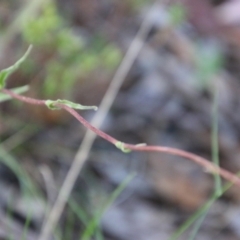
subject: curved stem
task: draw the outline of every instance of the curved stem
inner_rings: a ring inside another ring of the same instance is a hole
[[[123,143],[123,148],[135,151],[155,152],[159,152],[166,153],[174,155],[188,159],[196,163],[204,168],[208,172],[214,174],[218,174],[226,180],[232,182],[240,187],[240,179],[237,175],[219,167],[214,164],[210,162],[206,159],[197,155],[183,150],[170,147],[158,146],[151,146],[135,145],[131,144]],[[94,127],[73,109],[63,104],[56,104],[60,107],[71,114],[73,116],[82,124],[87,128],[96,133],[96,134],[112,144],[116,145],[119,141],[102,131]],[[6,89],[0,90],[5,93],[10,95],[11,97],[30,104],[37,105],[45,105],[46,100],[40,100],[16,94],[11,91]]]

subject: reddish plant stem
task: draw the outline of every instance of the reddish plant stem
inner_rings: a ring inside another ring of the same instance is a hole
[[[206,159],[192,153],[190,153],[186,151],[174,148],[169,147],[157,146],[146,146],[127,144],[124,143],[124,148],[129,149],[134,151],[138,151],[159,152],[166,153],[182,157],[191,160],[205,168],[207,172],[218,174],[224,178],[225,179],[236,184],[240,187],[240,178],[236,175],[232,174],[232,173],[217,166],[210,162]],[[76,111],[72,109],[67,106],[61,104],[61,107],[65,109],[67,111],[72,115],[87,128],[91,129],[94,132],[99,136],[103,138],[111,143],[115,145],[118,141],[118,140],[112,137],[98,129],[94,127],[77,113]]]
[[[87,128],[91,130],[96,133],[96,134],[104,139],[109,142],[113,144],[114,144],[119,141],[118,140],[114,138],[109,135],[98,129],[93,126],[87,121],[77,112],[73,109],[63,104],[58,104],[56,105],[64,109],[77,119],[77,120]]]
[[[169,147],[157,146],[147,146],[127,144],[123,143],[123,148],[128,149],[135,151],[159,152],[166,153],[186,158],[196,163],[206,169],[206,171],[214,174],[218,174],[226,180],[232,182],[240,187],[240,178],[236,175],[228,171],[217,166],[210,162],[206,159],[195,154],[182,150],[174,148]],[[93,126],[80,115],[73,109],[63,104],[56,104],[60,107],[68,112],[78,120],[82,124],[87,128],[88,128],[107,141],[115,145],[119,141],[109,135],[98,129]],[[40,100],[32,98],[19,95],[11,91],[6,89],[0,90],[5,93],[10,95],[11,97],[30,104],[37,105],[45,105],[45,100]]]
[[[20,95],[15,93],[10,90],[6,89],[1,89],[2,92],[11,96],[12,98],[20,100],[20,101],[35,105],[45,105],[45,100],[40,100],[24,96]]]
[[[226,170],[221,168],[204,158],[192,153],[179,149],[169,147],[157,146],[140,146],[129,144],[124,144],[125,148],[137,151],[159,152],[160,152],[174,155],[188,159],[195,162],[196,163],[204,168],[205,168],[206,172],[212,173],[214,174],[218,174],[226,180],[235,184],[239,186],[240,188],[240,178],[236,175]]]

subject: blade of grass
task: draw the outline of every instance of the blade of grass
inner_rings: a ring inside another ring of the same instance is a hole
[[[22,193],[23,197],[36,196],[41,197],[42,199],[41,193],[31,180],[30,178],[21,165],[12,155],[7,152],[1,144],[0,145],[0,162],[7,166],[16,176],[19,180]],[[29,226],[31,220],[31,216],[32,214],[30,210],[27,212],[27,216],[26,220],[20,240],[24,240],[26,239]],[[7,217],[8,221],[10,221],[12,217],[12,202],[11,198],[8,202],[7,213]],[[9,228],[8,240],[13,240],[14,238],[11,229]]]
[[[219,155],[218,136],[218,92],[217,88],[214,88],[213,91],[213,97],[212,116],[212,131],[211,138],[212,144],[211,142],[212,154],[212,160],[215,165],[219,166]],[[222,189],[221,183],[221,179],[220,175],[215,173],[214,175],[215,185],[215,193],[221,195]]]
[[[191,233],[188,239],[189,240],[194,240],[196,238],[197,234],[199,231],[201,227],[203,222],[207,215],[209,211],[209,208],[205,210],[195,224]]]
[[[19,239],[23,240],[27,239],[27,233],[30,225],[32,214],[31,209],[29,209],[27,215],[27,217],[25,222],[24,227],[21,238]]]
[[[77,216],[81,222],[85,225],[87,225],[88,221],[88,217],[86,212],[79,206],[73,198],[70,198],[68,202],[69,205],[72,211],[74,211]]]
[[[223,192],[222,193],[222,188],[221,179],[220,175],[215,173],[214,176],[215,186],[213,195],[203,208],[201,208],[199,212],[197,212],[196,216],[195,214],[196,218],[190,219],[189,224],[191,224],[192,225],[194,221],[197,221],[193,228],[193,229],[188,239],[189,240],[194,240],[204,220],[207,215],[209,210],[213,203],[217,200],[218,196],[221,196]],[[212,160],[215,165],[219,166],[219,156],[218,135],[218,90],[219,89],[215,88],[212,91],[213,98],[212,113],[212,125],[211,142],[212,156]],[[189,222],[186,222],[186,227],[190,227],[191,226],[187,224]]]
[[[0,73],[0,89],[1,89],[5,88],[7,80],[11,74],[13,74],[20,66],[25,60],[30,53],[32,48],[32,45],[30,45],[24,55],[20,58],[12,65],[9,67],[1,70]]]
[[[12,198],[11,197],[7,203],[7,211],[6,213],[7,217],[6,215],[7,219],[8,229],[9,234],[8,235],[8,239],[6,240],[12,240],[14,239],[13,232],[11,230],[11,221],[12,217],[13,201],[14,199]]]
[[[41,194],[37,188],[32,182],[29,176],[28,175],[15,158],[5,151],[5,150],[0,144],[0,162],[1,162],[9,168],[17,177],[20,183],[21,188],[23,197],[29,197],[29,195],[34,196],[42,197]],[[30,209],[27,214],[27,218],[24,227],[22,235],[20,239],[25,240],[27,235],[27,233],[31,219],[31,214]],[[11,199],[9,200],[7,211],[7,217],[8,221],[10,221],[12,217],[12,208]],[[8,240],[12,240],[14,239],[13,235],[10,229]]]
[[[85,227],[87,226],[90,220],[88,219],[90,218],[87,213],[81,206],[80,207],[73,198],[70,198],[68,202],[68,204],[73,212],[77,215],[78,218]],[[99,228],[96,231],[95,238],[98,240],[102,240],[103,238],[102,234]]]
[[[17,132],[13,134],[5,140],[1,142],[1,144],[6,152],[10,152],[15,148],[19,146],[29,139],[41,129],[38,126],[34,125],[27,124],[29,125],[26,125],[21,129]]]
[[[112,204],[120,194],[126,187],[129,182],[135,177],[135,173],[132,173],[123,180],[123,181],[111,195],[106,203],[102,208],[94,217],[88,224],[87,228],[86,229],[83,233],[81,237],[78,239],[83,240],[89,240],[94,233],[94,232],[96,228],[99,224],[101,218],[104,213]]]
[[[14,173],[20,181],[21,189],[25,194],[29,193],[39,195],[39,192],[37,188],[33,183],[28,175],[15,158],[12,156],[0,145],[0,157],[1,155],[0,162],[1,162],[14,172]]]
[[[232,182],[228,182],[223,186],[221,194],[219,195],[214,192],[209,200],[197,211],[187,220],[181,225],[178,229],[168,240],[176,240],[191,226],[192,226],[195,221],[203,216],[205,212],[207,212],[214,202],[226,192],[229,188],[233,186],[233,184]],[[240,172],[239,171],[236,175],[240,176]]]
[[[215,88],[212,91],[213,98],[212,113],[212,125],[211,142],[212,156],[212,160],[215,165],[220,166],[219,163],[219,153],[218,134],[218,90],[219,89]],[[202,214],[194,226],[188,240],[194,240],[196,237],[201,227],[204,220],[208,213],[210,206],[209,208],[202,212]],[[222,188],[221,179],[220,175],[215,173],[214,176],[214,180],[215,184],[214,193],[216,196],[220,196],[222,193]]]
[[[67,213],[66,224],[63,224],[67,227],[65,228],[64,229],[64,234],[63,239],[71,239],[73,231],[74,231],[74,223],[75,217],[73,212],[69,209],[68,209]]]

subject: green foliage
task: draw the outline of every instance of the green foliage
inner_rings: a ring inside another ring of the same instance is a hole
[[[16,71],[25,59],[26,59],[32,48],[32,46],[30,46],[26,52],[16,63],[9,67],[0,71],[0,89],[4,88],[6,83],[7,78],[14,72]]]
[[[100,224],[100,220],[103,215],[107,210],[114,202],[117,198],[127,186],[133,179],[134,178],[136,174],[135,173],[131,173],[133,174],[128,175],[122,182],[112,193],[109,197],[106,202],[102,207],[96,214],[88,223],[85,230],[82,235],[79,239],[84,240],[90,240],[96,230],[97,226]]]
[[[123,152],[126,153],[128,153],[132,151],[124,146],[126,145],[122,142],[118,141],[119,142],[116,142],[115,146]]]
[[[220,194],[216,192],[214,192],[208,201],[193,214],[190,218],[186,220],[168,240],[176,240],[188,229],[198,220],[203,220],[201,219],[202,217],[204,218],[208,212],[210,208],[218,199],[220,197],[233,186],[234,183],[230,182],[227,182],[223,187],[223,188]],[[193,232],[197,231],[196,230],[195,228],[199,229],[200,226],[198,224],[194,227]],[[239,171],[237,174],[238,177],[240,175]]]
[[[218,127],[218,101],[219,95],[218,97],[218,92],[217,88],[214,88],[213,91],[212,95],[213,95],[212,114],[212,128],[211,139],[212,157],[212,161],[215,165],[220,166],[219,161],[220,163],[219,156],[219,146]],[[222,183],[221,178],[219,174],[214,174],[215,182],[215,189],[216,195],[221,195],[222,191]]]
[[[23,36],[26,41],[31,43],[35,45],[43,45],[51,43],[55,43],[54,42],[55,39],[53,37],[57,30],[60,30],[61,24],[62,26],[62,21],[58,15],[54,4],[52,3],[45,5],[45,6],[42,11],[42,14],[37,18],[32,18],[27,21],[23,28]]]
[[[25,194],[29,193],[34,195],[34,194],[38,195],[38,191],[39,192],[37,188],[31,180],[29,176],[21,165],[11,154],[7,152],[1,144],[0,145],[0,153],[1,159],[0,157],[0,162],[5,165],[16,175],[19,180],[21,185],[21,189],[24,195]]]
[[[210,208],[218,198],[222,196],[224,193],[226,191],[231,187],[233,183],[227,183],[223,188],[222,186],[222,182],[221,178],[219,174],[214,174],[215,186],[215,188],[211,198],[190,218],[184,223],[176,233],[172,239],[177,239],[174,237],[177,237],[188,228],[195,222],[194,226],[188,239],[191,240],[195,239],[201,227],[203,222],[207,215]],[[218,91],[215,87],[212,92],[213,96],[212,117],[212,128],[211,139],[212,145],[211,143],[212,153],[212,159],[213,163],[217,166],[219,166],[219,157],[218,134]],[[212,72],[210,76],[217,73],[219,70],[218,66],[217,68],[212,68]]]
[[[29,19],[24,25],[22,32],[23,39],[28,43],[32,43],[37,47],[41,47],[41,55],[47,56],[44,64],[45,66],[45,79],[42,88],[43,95],[47,97],[61,94],[68,97],[76,81],[80,78],[86,76],[95,70],[104,68],[105,71],[110,70],[117,66],[121,59],[121,53],[118,48],[110,44],[107,44],[103,37],[102,39],[97,37],[88,44],[78,33],[78,35],[67,25],[69,25],[59,14],[53,1],[43,5],[39,16]]]
[[[76,51],[79,51],[83,49],[84,47],[84,43],[82,39],[73,34],[72,30],[67,28],[64,28],[57,34],[56,39],[56,43],[58,52],[61,57],[65,57],[68,58],[72,55],[74,56],[76,55]]]
[[[59,100],[46,100],[45,104],[46,104],[49,109],[54,110],[58,110],[62,108],[57,104],[62,104],[74,109],[85,110],[91,110],[89,109],[97,110],[97,107],[95,106],[83,106],[83,105],[71,102],[72,101],[57,99]]]
[[[20,67],[20,66],[26,59],[30,52],[32,48],[30,45],[26,52],[16,63],[9,67],[0,71],[0,90],[4,88],[6,84],[7,78]],[[19,87],[11,89],[14,93],[20,94],[25,92],[28,91],[29,87],[27,86],[22,86],[20,87]],[[3,102],[11,99],[11,96],[8,95],[3,93],[0,93],[0,102]]]
[[[102,63],[107,69],[107,67],[114,68],[116,65],[120,60],[121,56],[119,51],[113,45],[109,45],[104,48],[103,49],[101,53],[100,51],[100,59],[103,59]]]
[[[186,19],[186,10],[182,4],[176,3],[177,4],[173,4],[169,9],[170,20],[171,22],[174,26],[179,25]]]

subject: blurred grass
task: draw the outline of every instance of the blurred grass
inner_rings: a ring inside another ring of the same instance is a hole
[[[38,196],[39,194],[39,190],[33,183],[31,179],[28,175],[27,173],[21,165],[19,161],[9,153],[5,151],[5,150],[0,144],[0,162],[5,165],[15,174],[18,179],[20,183],[21,188],[23,195],[34,194],[32,195]]]
[[[98,226],[100,222],[100,220],[106,210],[113,204],[116,199],[120,194],[126,187],[129,183],[135,176],[135,173],[131,173],[133,174],[128,175],[116,189],[108,198],[107,202],[101,208],[95,215],[88,223],[86,228],[83,232],[79,239],[82,240],[90,240],[95,231],[95,230]]]
[[[217,77],[222,68],[223,64],[223,56],[218,46],[215,46],[211,41],[205,49],[202,44],[196,44],[195,63],[196,63],[195,70],[195,74],[197,82],[198,87],[202,90],[206,90],[211,92],[212,100],[212,108],[211,141],[212,161],[215,165],[219,166],[219,154],[218,131],[218,117],[219,113],[218,106],[218,92],[217,85],[215,85],[215,81],[218,81]],[[192,231],[189,235],[188,240],[194,240],[199,232],[203,222],[207,215],[210,208],[218,198],[222,196],[233,184],[229,183],[225,184],[222,188],[222,182],[221,178],[219,174],[214,174],[214,180],[215,184],[212,196],[210,198],[207,202],[186,221],[181,225],[169,239],[170,240],[176,240],[187,230],[194,224]],[[177,11],[176,15],[179,19],[178,14],[181,18],[183,16]]]
[[[23,229],[22,235],[20,239],[20,240],[24,240],[27,239],[27,233],[31,222],[32,216],[32,214],[31,209],[28,209],[28,210],[25,223]]]

